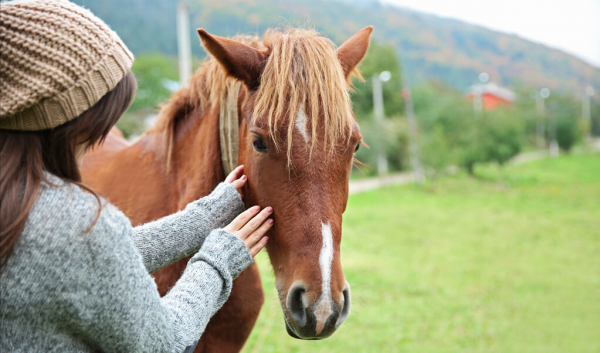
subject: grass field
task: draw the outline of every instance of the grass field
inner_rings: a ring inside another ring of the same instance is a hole
[[[345,275],[352,288],[352,315],[331,338],[321,341],[299,341],[287,336],[275,290],[272,272],[266,253],[258,257],[265,289],[266,301],[254,330],[245,348],[245,352],[591,352],[600,353],[600,153],[548,159],[500,169],[491,166],[477,170],[478,179],[473,179],[461,174],[442,178],[423,187],[404,185],[351,196],[344,218],[342,249],[342,261]]]

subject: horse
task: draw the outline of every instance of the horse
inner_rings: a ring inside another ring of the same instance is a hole
[[[82,164],[83,182],[104,195],[130,218],[134,226],[177,212],[191,202],[209,194],[226,177],[219,118],[227,101],[234,111],[237,151],[234,162],[245,166],[247,181],[243,191],[245,206],[272,206],[274,222],[266,249],[276,277],[276,285],[287,331],[293,338],[313,340],[330,337],[349,315],[351,302],[350,287],[345,279],[340,260],[342,216],[347,204],[349,179],[356,151],[363,140],[351,106],[349,94],[351,75],[360,75],[356,68],[368,49],[372,27],[366,27],[356,33],[337,49],[332,41],[309,29],[267,30],[261,40],[256,37],[223,38],[198,29],[200,41],[210,56],[192,76],[189,83],[176,92],[160,110],[156,123],[134,142],[128,142],[116,131],[111,132],[102,145],[96,146],[86,154]],[[257,266],[253,264],[236,279],[229,299],[210,321],[195,351],[240,352],[250,333],[265,299]],[[159,292],[163,295],[173,286],[183,271],[189,257],[153,273]]]

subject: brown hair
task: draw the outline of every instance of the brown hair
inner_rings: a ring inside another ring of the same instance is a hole
[[[67,182],[73,183],[95,195],[100,203],[98,195],[90,188],[82,184],[80,173],[76,158],[76,147],[84,142],[89,146],[102,142],[132,101],[137,85],[131,70],[115,87],[101,98],[98,102],[75,119],[56,128],[38,131],[26,131],[0,130],[0,153],[2,160],[2,168],[0,168],[0,235],[0,270],[5,265],[24,227],[28,216],[37,198],[42,179],[50,184],[43,173],[47,172],[53,174]],[[94,225],[100,214],[101,208],[90,228]]]

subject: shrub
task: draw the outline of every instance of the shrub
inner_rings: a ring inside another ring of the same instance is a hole
[[[384,119],[380,133],[375,125],[373,120],[363,121],[360,124],[364,142],[370,147],[366,148],[362,145],[356,155],[356,159],[361,163],[366,165],[366,168],[361,168],[366,175],[375,175],[377,163],[377,145],[381,144],[385,151],[388,163],[388,167],[390,171],[400,171],[408,168],[408,140],[406,119],[401,117],[394,117]]]
[[[549,104],[549,115],[556,120],[556,139],[560,148],[563,150],[568,152],[574,145],[582,139],[584,131],[583,123],[581,120],[581,102],[574,97],[567,95],[557,95]]]
[[[136,111],[142,109],[156,109],[158,105],[165,102],[171,94],[174,87],[169,87],[169,83],[177,82],[178,78],[177,65],[176,59],[165,56],[161,54],[144,54],[136,56],[132,69],[138,83],[138,91],[134,100],[130,108],[131,111]]]
[[[451,146],[441,126],[436,126],[432,131],[422,136],[419,142],[420,156],[422,165],[427,169],[436,173],[443,170],[456,161],[455,151]]]
[[[480,143],[484,152],[484,162],[495,162],[502,165],[514,157],[521,151],[523,144],[524,128],[524,124],[520,119],[521,117],[516,115],[514,109],[501,109],[489,113],[484,116],[483,127],[483,132]]]
[[[573,117],[562,116],[557,118],[556,125],[556,139],[559,146],[563,151],[569,152],[574,145],[581,139],[582,135],[581,131],[583,127],[579,125],[577,120]]]

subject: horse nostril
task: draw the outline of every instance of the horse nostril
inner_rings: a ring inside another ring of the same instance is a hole
[[[287,307],[292,319],[294,320],[296,324],[302,327],[306,325],[307,316],[305,310],[307,305],[306,300],[306,290],[303,284],[299,283],[293,285],[290,289],[288,293],[287,303]]]
[[[343,291],[342,290],[343,298],[344,300],[342,309],[339,317],[335,325],[337,329],[344,321],[345,321],[349,314],[350,310],[351,297],[350,292],[350,287],[348,283],[346,283],[346,285]]]

